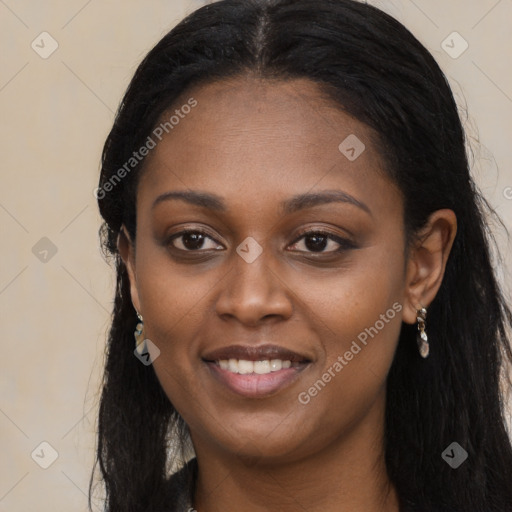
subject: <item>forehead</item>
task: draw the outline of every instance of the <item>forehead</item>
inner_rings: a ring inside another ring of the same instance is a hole
[[[177,124],[162,137],[148,156],[140,186],[154,194],[161,193],[163,189],[205,189],[226,197],[244,194],[253,198],[269,199],[284,191],[302,193],[315,187],[352,189],[353,193],[387,180],[381,159],[373,142],[374,132],[367,126],[349,115],[327,98],[317,84],[305,79],[281,81],[241,77],[200,86],[187,91],[160,120],[164,122],[192,98],[198,104],[192,109],[184,109]]]

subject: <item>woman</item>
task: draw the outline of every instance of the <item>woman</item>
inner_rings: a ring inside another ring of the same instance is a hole
[[[97,196],[104,223],[102,234],[106,249],[116,260],[117,286],[99,416],[98,461],[107,492],[107,511],[340,511],[512,511],[512,449],[505,425],[500,375],[512,358],[507,332],[512,318],[492,271],[484,202],[470,177],[461,124],[449,85],[432,56],[400,23],[374,7],[350,0],[224,0],[195,11],[161,40],[140,65],[123,100],[105,147]]]

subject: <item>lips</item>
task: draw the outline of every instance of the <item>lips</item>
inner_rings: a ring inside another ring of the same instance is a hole
[[[307,356],[276,345],[267,344],[259,346],[234,345],[213,350],[205,354],[202,359],[209,369],[214,381],[222,385],[222,387],[237,395],[247,398],[263,398],[273,395],[290,386],[309,365],[312,361]]]
[[[250,345],[233,345],[217,349],[207,353],[201,358],[207,362],[212,362],[232,359],[252,361],[275,360],[288,360],[294,363],[308,363],[312,361],[306,356],[295,352],[276,345],[268,344],[258,346]]]

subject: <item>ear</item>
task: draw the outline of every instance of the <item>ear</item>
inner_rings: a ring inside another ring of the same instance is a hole
[[[122,224],[117,241],[117,246],[121,257],[127,269],[130,282],[130,290],[132,303],[137,312],[142,314],[140,304],[136,280],[135,263],[135,246],[131,239],[125,226]]]
[[[422,307],[428,308],[435,297],[441,285],[444,275],[447,262],[457,230],[457,221],[454,211],[447,209],[435,211],[429,218],[427,224],[417,236],[409,251],[409,257],[407,262],[405,299],[403,321],[410,324],[415,324],[417,315],[416,311]]]

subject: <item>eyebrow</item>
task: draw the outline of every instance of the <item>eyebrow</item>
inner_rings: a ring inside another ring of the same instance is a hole
[[[181,200],[189,203],[190,204],[222,212],[226,211],[227,209],[221,197],[211,193],[195,191],[171,191],[163,194],[157,197],[153,203],[152,208],[153,209],[159,204],[165,201],[174,200]]]
[[[302,209],[324,204],[335,203],[335,202],[351,204],[361,209],[372,216],[370,208],[366,204],[345,192],[337,190],[326,190],[326,191],[311,193],[306,193],[294,196],[282,203],[282,211],[286,214],[290,214]]]
[[[370,208],[364,203],[351,195],[345,192],[337,190],[327,190],[319,192],[299,194],[284,201],[280,205],[283,214],[290,214],[300,210],[313,207],[318,205],[334,203],[344,203],[356,206],[370,215],[372,215]],[[171,191],[158,196],[153,203],[152,209],[162,202],[173,200],[181,200],[193,205],[202,207],[221,212],[227,212],[227,206],[221,197],[215,194],[199,191]]]

